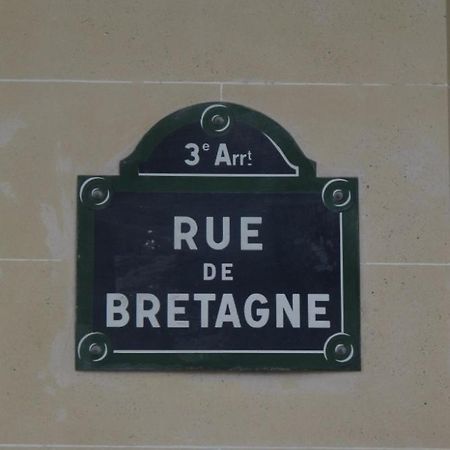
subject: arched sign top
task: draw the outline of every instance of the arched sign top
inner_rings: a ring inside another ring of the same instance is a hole
[[[273,120],[263,114],[237,104],[222,103],[204,103],[185,108],[169,115],[160,121],[146,133],[132,154],[121,162],[121,175],[132,176],[152,176],[167,177],[171,176],[214,177],[298,177],[308,179],[315,176],[315,163],[307,158],[287,131]]]

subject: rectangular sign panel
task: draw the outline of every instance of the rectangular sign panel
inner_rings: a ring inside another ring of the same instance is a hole
[[[187,351],[263,351],[323,352],[325,342],[333,334],[342,331],[341,238],[339,216],[324,208],[319,194],[189,194],[155,193],[137,194],[124,193],[116,195],[114,205],[95,214],[95,267],[94,295],[97,300],[94,310],[94,327],[109,336],[115,353]]]

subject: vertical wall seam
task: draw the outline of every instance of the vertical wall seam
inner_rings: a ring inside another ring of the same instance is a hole
[[[450,181],[450,90],[449,86],[450,82],[450,16],[449,18],[450,10],[450,0],[446,0],[446,20],[447,42],[446,52],[447,64],[447,107],[448,115],[447,113],[448,135],[448,178]],[[450,183],[449,181],[448,192],[450,198]]]

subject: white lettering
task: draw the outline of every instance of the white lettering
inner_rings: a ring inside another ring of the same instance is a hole
[[[326,314],[326,307],[320,307],[315,304],[318,302],[329,302],[329,294],[308,294],[308,324],[309,328],[330,328],[330,321],[326,320],[317,320],[317,315],[322,315]]]
[[[198,301],[201,302],[201,327],[206,329],[209,325],[209,302],[214,301],[215,301],[217,295],[209,293],[205,293],[203,294],[194,294],[194,301]]]
[[[129,303],[128,299],[125,295],[118,293],[107,293],[106,298],[106,327],[123,327],[128,324],[130,317],[127,308]],[[121,317],[116,318],[117,314]]]
[[[216,157],[214,164],[215,166],[219,166],[220,164],[224,163],[228,166],[232,165],[231,159],[229,154],[227,146],[225,143],[224,143],[219,144],[219,145]]]
[[[240,328],[241,326],[233,295],[228,293],[223,294],[218,312],[216,321],[215,326],[217,328],[221,328],[225,322],[231,322],[235,328]]]
[[[181,293],[169,293],[167,296],[167,328],[189,328],[189,321],[185,320],[179,320],[175,317],[179,314],[185,314],[185,306],[176,306],[176,302],[189,300],[189,294]]]
[[[155,295],[146,293],[138,293],[136,296],[136,328],[144,328],[144,319],[148,319],[148,320],[153,328],[159,328],[160,326],[156,316],[160,309],[160,301]],[[148,309],[144,308],[146,303],[151,303],[151,307]]]
[[[215,242],[214,237],[214,217],[206,217],[206,240],[209,247],[215,250],[221,250],[228,246],[230,239],[230,217],[222,217],[222,238],[220,242]]]
[[[206,281],[207,281],[215,279],[216,275],[216,268],[214,264],[210,263],[204,263],[203,266],[203,280]]]
[[[262,224],[262,217],[241,217],[241,250],[263,250],[263,243],[250,243],[248,238],[255,237],[259,237],[259,230],[249,229],[249,225],[257,225]]]
[[[266,304],[268,302],[266,298],[261,294],[255,293],[249,296],[245,302],[244,309],[244,315],[248,325],[249,325],[253,328],[260,328],[266,325],[269,319],[269,312],[267,308],[257,308],[255,312],[257,317],[260,319],[256,320],[252,315],[252,307],[255,302],[262,304]]]
[[[184,160],[186,164],[190,166],[194,166],[197,165],[200,159],[199,154],[199,148],[197,144],[193,143],[189,143],[185,145],[185,149],[191,150],[190,157],[193,159],[186,159]]]
[[[190,250],[197,250],[197,247],[193,239],[198,230],[198,226],[193,218],[185,216],[174,216],[174,249],[179,251],[182,247],[182,241],[184,240],[188,246]],[[186,231],[182,231],[182,224],[188,225],[189,229]]]
[[[284,317],[285,315],[290,322],[293,328],[300,328],[300,294],[292,294],[292,305],[290,304],[288,299],[285,294],[276,294],[276,328],[284,328]]]
[[[222,280],[227,281],[232,281],[233,279],[233,275],[232,275],[231,271],[233,267],[233,263],[222,263]]]

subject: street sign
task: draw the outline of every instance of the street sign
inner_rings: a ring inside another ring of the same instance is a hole
[[[119,176],[80,176],[78,180],[78,215],[76,365],[77,370],[165,370],[188,369],[264,370],[360,370],[358,192],[357,178],[316,178],[315,162],[306,158],[291,136],[277,123],[258,112],[231,103],[205,103],[186,108],[164,118],[147,133],[130,156],[121,162]]]

